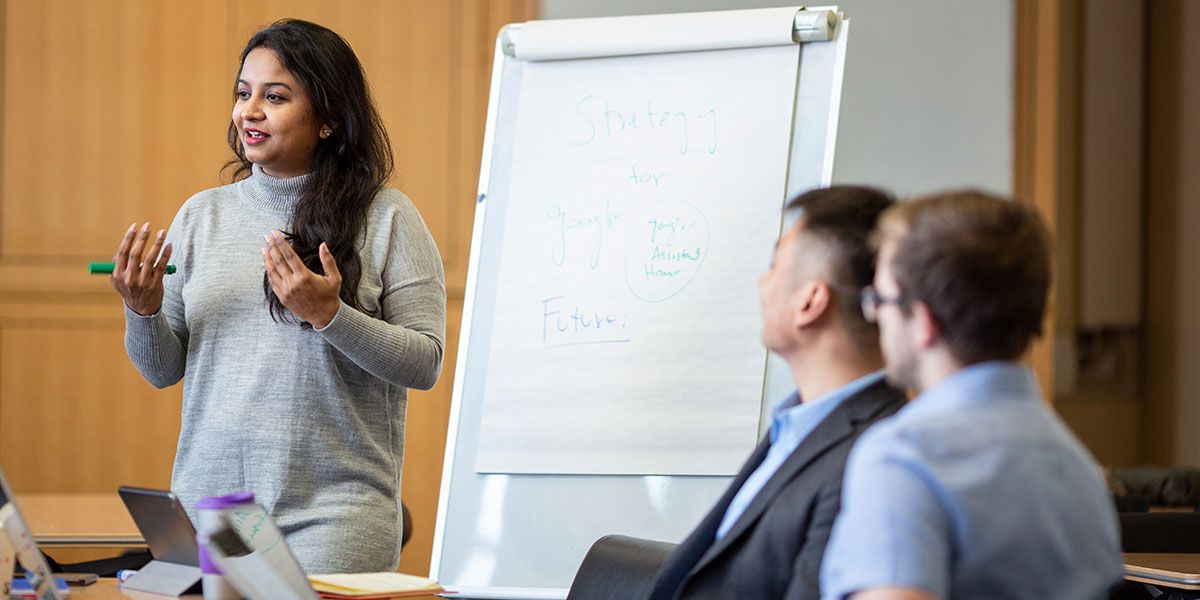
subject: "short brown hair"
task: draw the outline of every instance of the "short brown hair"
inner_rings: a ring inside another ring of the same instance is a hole
[[[930,309],[952,354],[965,365],[991,360],[1016,360],[1027,350],[1033,338],[1040,335],[1051,278],[1049,234],[1033,207],[978,191],[966,190],[933,195],[896,204],[883,215],[880,227],[883,238],[897,242],[891,265],[903,302],[920,301]]]
[[[871,284],[874,276],[875,254],[870,239],[880,216],[895,201],[891,195],[879,189],[863,186],[837,185],[832,187],[814,189],[804,193],[788,202],[788,209],[798,209],[802,211],[799,223],[804,227],[804,235],[817,240],[828,250],[828,284],[832,290],[839,319],[846,333],[857,345],[868,348],[878,348],[878,328],[864,318],[858,298],[861,289]]]

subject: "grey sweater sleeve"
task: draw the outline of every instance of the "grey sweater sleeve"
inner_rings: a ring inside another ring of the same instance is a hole
[[[157,388],[169,387],[180,381],[184,375],[186,362],[186,345],[171,328],[162,309],[153,315],[143,316],[125,306],[126,325],[125,344],[127,353],[132,362],[145,379]]]
[[[343,302],[334,319],[320,332],[328,342],[369,373],[394,385],[423,390],[431,389],[438,379],[443,352],[442,338],[426,327],[424,331],[386,322],[366,315]]]
[[[176,384],[183,378],[186,365],[188,336],[181,293],[183,282],[189,275],[188,266],[182,260],[191,253],[189,248],[181,248],[180,241],[187,239],[181,232],[185,225],[187,204],[176,216],[168,231],[165,242],[173,245],[172,263],[183,266],[176,274],[164,276],[164,294],[163,303],[159,311],[152,315],[143,316],[125,306],[125,348],[130,360],[145,379],[157,388],[164,388]]]
[[[369,233],[374,243],[387,248],[382,274],[384,287],[380,300],[381,319],[371,317],[342,302],[333,320],[319,332],[331,345],[369,373],[394,385],[424,390],[429,389],[436,383],[441,369],[445,330],[446,295],[442,262],[431,235],[414,207],[405,197],[403,202],[390,205],[394,211],[386,223],[374,223],[379,228]]]

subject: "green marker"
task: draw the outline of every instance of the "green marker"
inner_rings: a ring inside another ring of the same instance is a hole
[[[89,274],[110,274],[114,271],[115,263],[95,262],[94,261],[89,263]],[[165,269],[166,274],[174,274],[177,270],[175,265],[168,264]]]

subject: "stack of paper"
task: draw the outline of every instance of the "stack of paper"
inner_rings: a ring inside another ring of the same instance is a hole
[[[434,581],[426,578],[392,572],[375,573],[335,574],[310,576],[309,581],[322,598],[341,599],[371,600],[432,595],[446,591]]]

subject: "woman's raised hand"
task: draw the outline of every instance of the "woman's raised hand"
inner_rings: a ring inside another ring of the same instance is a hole
[[[146,223],[138,230],[136,222],[127,230],[118,248],[113,260],[114,268],[110,281],[132,311],[144,316],[156,313],[161,307],[163,299],[163,279],[172,249],[171,243],[163,247],[166,230],[159,230],[146,252],[146,244],[150,236],[150,224]]]
[[[340,306],[339,294],[342,278],[330,251],[325,243],[320,244],[319,254],[325,275],[318,274],[310,270],[277,230],[265,236],[268,245],[263,250],[264,264],[272,289],[285,307],[301,319],[318,329],[323,328],[335,317]]]

